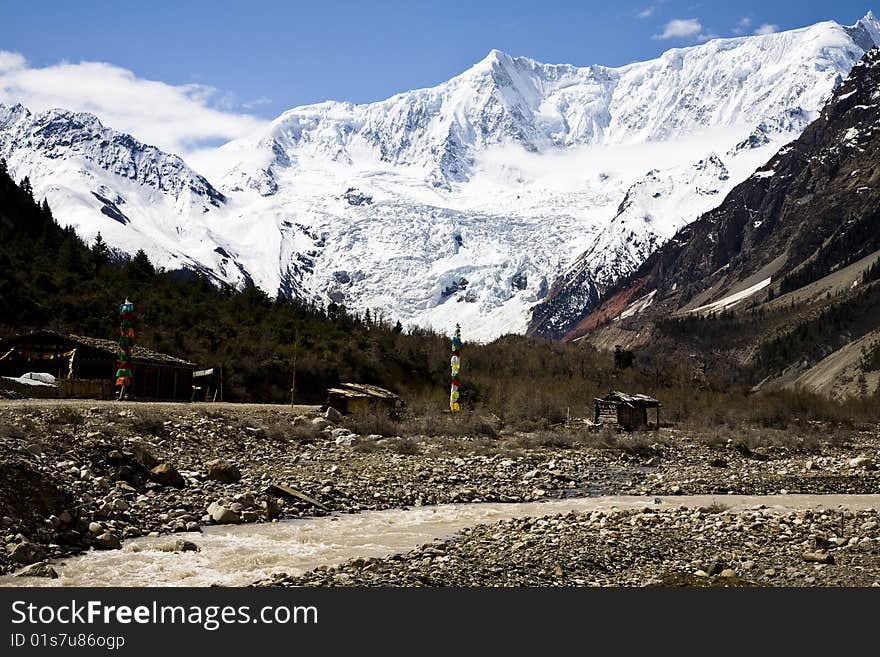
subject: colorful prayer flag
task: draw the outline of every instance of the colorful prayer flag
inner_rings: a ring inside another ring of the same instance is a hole
[[[450,363],[452,380],[451,384],[450,399],[450,408],[451,412],[460,412],[459,393],[460,381],[459,377],[460,367],[460,352],[462,345],[460,330],[460,325],[457,324],[454,335],[452,339],[452,354]]]

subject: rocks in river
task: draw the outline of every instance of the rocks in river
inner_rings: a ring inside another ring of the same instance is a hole
[[[193,542],[183,539],[178,539],[175,541],[162,544],[146,549],[154,549],[163,552],[199,552],[200,550],[199,546]]]
[[[178,471],[174,467],[167,463],[162,463],[150,470],[152,480],[162,485],[171,486],[178,488],[182,488],[186,486],[186,482]]]
[[[10,560],[16,563],[23,564],[31,564],[45,559],[46,555],[45,550],[40,546],[28,540],[25,540],[8,548],[8,555]]]
[[[242,478],[242,474],[235,465],[223,459],[214,459],[205,464],[208,478],[215,481],[226,484],[234,483],[238,481]]]
[[[58,579],[58,574],[50,564],[45,562],[38,562],[40,563],[35,563],[25,568],[16,575],[19,577],[40,577],[52,579]]]
[[[280,516],[281,512],[281,505],[279,499],[273,496],[269,496],[263,503],[266,516],[266,519],[270,521]]]
[[[108,531],[99,535],[95,538],[94,545],[97,549],[108,550],[115,550],[121,548],[121,539],[115,532]]]
[[[212,521],[218,524],[237,524],[241,522],[241,516],[239,512],[222,504],[216,502],[212,502],[207,509],[207,512],[210,516]]]
[[[99,522],[93,521],[88,524],[88,530],[91,534],[96,535],[102,534],[106,529],[105,525]]]
[[[178,539],[175,543],[175,551],[182,552],[190,552],[188,551],[196,552],[200,551],[199,546],[193,542],[183,539]]]

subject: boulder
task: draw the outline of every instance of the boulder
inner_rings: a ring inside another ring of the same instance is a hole
[[[875,470],[875,465],[872,459],[868,457],[862,456],[851,459],[849,463],[851,467],[863,469],[868,470]]]
[[[242,477],[241,473],[235,465],[223,459],[216,459],[206,463],[207,474],[208,478],[225,484],[234,483],[240,480]]]
[[[332,423],[325,418],[319,417],[315,417],[317,418],[312,419],[311,424],[318,430],[322,430],[328,427],[333,427]]]
[[[270,496],[265,500],[264,504],[266,515],[266,519],[270,521],[281,515],[281,506],[280,501],[277,497]]]
[[[151,470],[161,463],[141,444],[135,444],[130,447],[136,462],[137,462],[145,468]]]
[[[29,541],[24,541],[13,546],[9,551],[9,559],[15,563],[30,564],[44,560],[46,556],[45,552],[42,547]]]
[[[18,577],[42,577],[52,579],[58,579],[58,574],[51,565],[45,562],[40,562],[29,566],[24,569],[17,574]]]
[[[172,486],[178,488],[182,488],[186,486],[186,482],[180,474],[174,467],[167,463],[163,463],[150,470],[152,480],[157,483],[168,486]]]
[[[131,508],[129,503],[125,500],[121,498],[117,498],[111,503],[111,507],[113,511],[120,512],[126,512]]]
[[[118,465],[125,462],[125,456],[121,451],[114,449],[109,452],[107,456],[107,462],[113,465]]]
[[[208,507],[208,511],[214,523],[221,524],[237,524],[241,522],[241,517],[237,512],[221,504],[214,502]]]
[[[333,423],[338,423],[342,421],[343,417],[342,413],[336,409],[332,407],[328,407],[325,412],[324,417],[328,420]]]
[[[183,552],[187,552],[191,551],[196,552],[200,551],[200,548],[194,542],[183,539],[178,539],[175,543],[176,551]]]
[[[108,531],[99,535],[95,539],[94,545],[97,549],[108,550],[121,549],[121,541],[118,535],[112,532]]]
[[[256,506],[256,501],[252,493],[242,493],[234,496],[233,501],[240,504],[245,508],[251,508]],[[231,507],[235,510],[235,507]]]
[[[188,551],[196,552],[200,551],[198,545],[190,541],[183,539],[177,539],[176,541],[163,544],[157,546],[153,549],[163,552],[190,552]]]
[[[804,560],[804,561],[823,564],[834,564],[835,562],[833,555],[827,552],[821,551],[817,551],[815,552],[806,552],[802,555]]]

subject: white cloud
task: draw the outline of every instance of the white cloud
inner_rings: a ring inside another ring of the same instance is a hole
[[[655,9],[653,6],[650,6],[638,12],[637,17],[641,19],[646,19],[651,17],[654,13]]]
[[[7,51],[0,51],[0,73],[4,73],[23,68],[26,64],[26,60],[21,54]]]
[[[763,24],[753,32],[756,35],[764,35],[771,34],[775,33],[779,31],[779,26],[774,24]]]
[[[656,39],[664,39],[683,38],[698,35],[702,32],[703,28],[701,22],[697,19],[673,19],[667,23],[663,33],[653,37]]]
[[[271,104],[273,102],[271,98],[267,97],[260,97],[253,100],[242,103],[242,107],[246,109],[251,109],[258,106],[263,105]]]
[[[57,108],[94,113],[107,126],[131,134],[140,140],[173,153],[186,154],[210,142],[224,142],[251,133],[265,124],[263,120],[247,114],[223,109],[224,96],[215,88],[201,84],[172,85],[162,82],[139,78],[129,70],[103,62],[60,63],[41,68],[32,68],[19,53],[0,51],[0,103],[20,102],[34,112]]]
[[[749,17],[742,17],[738,22],[738,26],[744,28],[750,27],[752,23],[752,19]]]

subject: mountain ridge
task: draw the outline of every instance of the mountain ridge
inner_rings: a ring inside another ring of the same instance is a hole
[[[869,50],[803,134],[732,191],[721,205],[685,228],[600,299],[598,306],[565,335],[567,341],[586,340],[596,345],[681,352],[684,359],[696,357],[751,372],[758,388],[799,386],[841,398],[880,386],[880,372],[873,363],[880,352],[880,287],[880,239],[876,230],[880,197],[874,164],[880,154],[880,49]]]
[[[862,54],[861,46],[880,34],[880,23],[870,14],[851,27],[827,22],[775,35],[718,40],[668,51],[654,60],[619,67],[551,65],[493,50],[482,61],[446,82],[365,105],[333,101],[287,110],[261,133],[225,145],[212,153],[205,177],[174,156],[150,151],[149,162],[131,169],[126,163],[140,151],[86,155],[74,145],[90,131],[68,116],[71,144],[65,152],[39,150],[26,136],[10,139],[13,130],[0,126],[0,153],[17,177],[29,176],[38,195],[48,197],[57,217],[90,240],[99,230],[111,245],[131,253],[141,248],[161,267],[195,269],[237,286],[252,281],[271,294],[293,295],[311,302],[374,309],[407,323],[447,330],[460,321],[471,339],[488,340],[507,332],[525,332],[532,317],[546,317],[544,326],[533,320],[530,332],[553,337],[563,334],[567,321],[596,300],[590,293],[561,295],[567,270],[583,289],[601,293],[687,223],[718,204],[730,189],[799,133]],[[166,186],[164,170],[184,180],[179,189]]]

